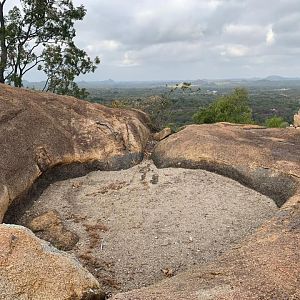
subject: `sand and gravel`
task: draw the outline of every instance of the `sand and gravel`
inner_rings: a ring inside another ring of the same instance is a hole
[[[104,286],[108,294],[125,291],[149,285],[199,264],[212,260],[237,244],[276,213],[277,207],[272,200],[227,178],[201,170],[175,169],[158,169],[148,160],[130,169],[121,171],[98,171],[90,173],[86,176],[54,183],[46,189],[40,197],[18,222],[25,225],[36,216],[54,209],[59,212],[68,229],[79,235],[79,242],[71,251],[98,279]]]

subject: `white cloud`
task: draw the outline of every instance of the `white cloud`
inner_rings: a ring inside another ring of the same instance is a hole
[[[112,40],[102,40],[104,41],[100,42],[100,47],[101,45],[102,49],[107,50],[116,50],[120,47],[120,43],[118,41]]]
[[[224,49],[221,53],[220,52],[221,56],[228,56],[233,58],[236,57],[242,57],[247,55],[248,54],[249,54],[250,49],[247,47],[243,45],[226,45],[228,46],[223,46],[219,47]]]
[[[266,41],[267,45],[271,46],[272,45],[275,43],[275,34],[272,27],[270,26],[267,32],[266,37]]]
[[[131,52],[126,52],[123,57],[123,59],[120,65],[121,66],[131,67],[138,66],[139,64],[139,62],[135,59],[137,58],[134,58],[132,54],[134,53]]]
[[[298,58],[300,50],[299,34],[300,26],[299,0],[273,1],[247,0],[166,0],[162,1],[144,0],[90,0],[83,3],[87,10],[87,15],[83,22],[79,22],[77,40],[80,46],[84,48],[92,55],[99,55],[102,60],[97,73],[105,78],[105,71],[111,67],[117,76],[129,69],[133,73],[139,70],[142,77],[156,79],[165,74],[170,74],[176,78],[180,78],[184,67],[193,74],[215,74],[214,77],[224,74],[231,78],[233,70],[235,76],[246,76],[251,72],[251,76],[259,76],[261,72],[265,73],[272,72],[275,68],[300,71],[295,62]],[[75,4],[81,4],[82,0],[74,0]],[[120,66],[126,67],[138,66],[138,68],[120,68]],[[252,66],[250,69],[242,66]]]
[[[233,24],[226,24],[223,29],[224,33],[235,35],[248,34],[256,34],[262,31],[263,29],[263,27],[262,26],[254,25]]]
[[[87,45],[86,48],[89,53],[99,53],[99,52],[108,50],[109,51],[113,51],[117,50],[120,46],[121,45],[120,42],[113,40],[104,40],[100,41],[96,41],[91,44]]]

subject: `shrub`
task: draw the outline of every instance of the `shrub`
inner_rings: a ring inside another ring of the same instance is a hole
[[[282,117],[274,116],[273,117],[266,119],[265,123],[266,127],[271,128],[283,128],[288,127],[288,123],[284,121],[284,119]]]
[[[253,124],[252,111],[248,103],[248,93],[246,89],[242,88],[236,88],[234,92],[229,95],[219,97],[217,100],[205,108],[201,108],[193,117],[193,121],[198,124],[208,123],[225,122],[245,124]]]

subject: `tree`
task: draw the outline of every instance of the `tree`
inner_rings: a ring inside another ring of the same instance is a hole
[[[165,127],[171,127],[175,131],[177,130],[177,126],[169,121],[172,119],[172,106],[175,100],[171,98],[172,94],[176,92],[183,93],[187,91],[192,91],[192,84],[188,82],[184,82],[182,83],[176,83],[175,85],[169,86],[166,83],[166,89],[164,93],[160,95],[156,95],[134,99],[115,100],[111,102],[112,107],[117,108],[133,108],[141,110],[145,112],[149,115],[151,122],[153,130],[157,131],[161,130]],[[197,87],[197,91],[201,90]]]
[[[288,127],[288,123],[284,121],[284,119],[282,117],[274,116],[273,117],[266,119],[265,123],[266,127],[271,128],[284,128]]]
[[[78,7],[74,6],[71,0],[19,0],[19,5],[14,7],[5,15],[5,5],[8,0],[1,0],[0,5],[0,49],[1,53],[0,58],[0,82],[10,84],[21,88],[24,75],[28,72],[36,68],[44,72],[47,77],[44,90],[54,92],[61,94],[68,94],[80,97],[86,96],[86,90],[80,89],[74,81],[78,75],[96,71],[96,65],[100,62],[98,56],[93,60],[88,56],[86,52],[80,49],[75,45],[74,40],[76,33],[74,26],[75,21],[83,19],[86,13],[85,9],[82,5]]]
[[[151,121],[152,129],[158,131],[165,127],[169,120],[169,116],[170,112],[167,110],[171,107],[171,102],[170,98],[164,95],[156,95],[148,97],[135,99],[131,99],[117,100],[112,101],[111,106],[114,108],[132,108],[141,110],[148,114]]]
[[[200,109],[193,117],[194,122],[200,124],[205,123],[228,122],[232,123],[249,124],[253,123],[252,115],[252,111],[248,103],[248,93],[246,89],[242,88],[236,88],[232,94],[220,97],[214,102],[207,107]]]

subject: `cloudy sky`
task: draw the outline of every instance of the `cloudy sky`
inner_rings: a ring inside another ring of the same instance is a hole
[[[88,80],[104,80],[110,78],[117,80],[155,80],[213,78],[262,77],[270,75],[300,76],[300,0],[84,0],[73,0],[76,5],[83,4],[87,10],[87,14],[84,20],[76,24],[77,32],[77,44],[84,49],[93,57],[97,55],[101,58],[101,63],[97,71],[81,79]],[[12,5],[17,0],[10,0]]]
[[[98,55],[101,59],[101,64],[96,73],[87,77],[88,79],[143,80],[212,78],[260,77],[275,74],[286,76],[300,76],[300,5],[299,0],[148,0],[75,0],[76,4],[84,4],[88,12],[84,20],[77,27],[78,36],[76,41],[92,56]]]

